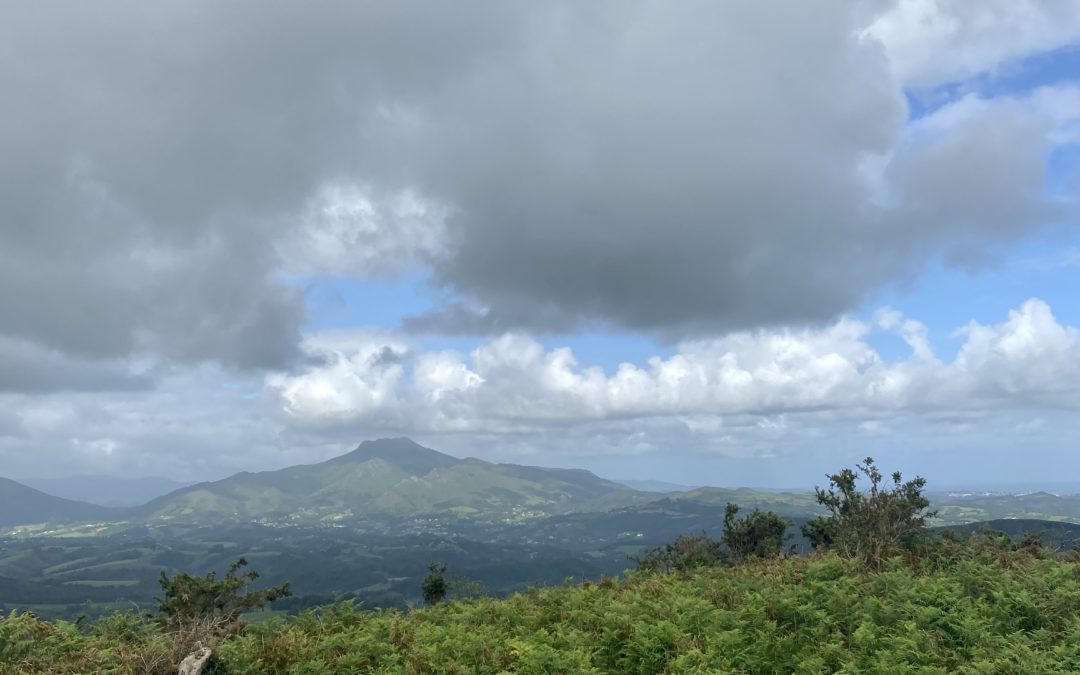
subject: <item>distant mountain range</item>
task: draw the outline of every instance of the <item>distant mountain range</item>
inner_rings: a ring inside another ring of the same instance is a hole
[[[110,508],[55,496],[9,480],[0,479],[0,616],[18,606],[48,616],[73,618],[128,606],[152,607],[161,573],[221,571],[239,556],[253,561],[266,584],[289,581],[296,594],[288,608],[294,610],[342,597],[354,598],[369,607],[400,606],[414,598],[430,561],[446,562],[456,578],[477,580],[499,595],[525,589],[530,583],[558,583],[569,577],[593,579],[622,573],[643,548],[663,545],[686,533],[721,534],[726,503],[776,512],[789,521],[790,545],[803,552],[808,546],[798,526],[821,511],[812,491],[673,486],[650,483],[629,486],[580,470],[552,469],[456,458],[399,438],[364,442],[351,452],[324,462],[256,473],[241,472],[225,479],[185,486],[134,507]],[[1023,495],[930,493],[929,497],[941,516],[934,522],[965,534],[982,529],[1004,531],[1016,540],[1033,531],[1050,545],[1064,549],[1079,545],[1080,498],[1040,493]]]
[[[242,472],[222,480],[181,487],[135,507],[109,508],[54,496],[10,480],[0,479],[0,527],[40,523],[93,522],[151,526],[256,523],[267,525],[338,525],[376,522],[448,522],[451,530],[467,522],[513,525],[573,514],[597,514],[611,523],[631,522],[635,514],[680,513],[712,518],[729,501],[744,507],[773,510],[791,519],[809,518],[819,511],[811,491],[772,491],[705,487],[697,488],[656,482],[610,481],[583,470],[545,468],[458,458],[424,447],[406,438],[366,441],[351,452],[324,462],[256,473]],[[1080,497],[1035,493],[1023,495],[935,493],[929,496],[939,512],[938,524],[949,525],[1004,518],[1025,518],[1080,522]],[[594,515],[574,522],[595,522]]]

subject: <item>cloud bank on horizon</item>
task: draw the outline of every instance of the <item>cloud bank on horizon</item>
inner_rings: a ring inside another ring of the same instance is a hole
[[[1066,308],[1034,296],[980,323],[963,305],[951,308],[948,326],[880,307],[859,318],[884,290],[926,279],[934,265],[979,276],[1036,239],[1075,248],[1080,160],[1080,16],[1077,3],[922,0],[736,5],[696,2],[375,4],[139,3],[118,1],[85,6],[13,9],[0,28],[0,82],[9,103],[0,143],[0,458],[14,475],[83,470],[195,476],[320,459],[363,437],[388,433],[419,435],[450,451],[587,466],[589,458],[667,454],[685,475],[695,452],[737,458],[820,452],[836,437],[868,444],[899,438],[970,448],[1012,437],[1060,454],[1076,436],[1080,339]],[[313,289],[333,280],[391,288],[419,275],[428,303],[395,311],[389,296],[356,313],[335,327],[316,326]],[[656,346],[655,357],[617,365],[578,362],[576,341],[600,330],[617,353],[622,336],[642,336]],[[959,328],[960,351],[944,357],[933,336]],[[1058,287],[1076,280],[1068,252],[1058,258]],[[877,346],[881,336],[907,344],[899,357]]]

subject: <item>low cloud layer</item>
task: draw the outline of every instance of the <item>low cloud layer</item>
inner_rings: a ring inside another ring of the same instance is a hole
[[[821,457],[824,467],[872,452],[942,452],[941,457],[1015,458],[1016,448],[1026,448],[1036,465],[1069,456],[1068,445],[1080,430],[1080,330],[1056,320],[1047,304],[1033,298],[992,324],[968,323],[954,332],[958,350],[947,358],[934,352],[928,327],[888,308],[866,322],[846,318],[817,329],[778,329],[735,333],[681,344],[673,354],[606,371],[576,359],[571,349],[546,349],[526,335],[510,334],[489,340],[468,354],[417,349],[407,336],[341,330],[309,337],[304,349],[319,365],[301,374],[273,374],[264,381],[207,366],[163,375],[152,391],[96,393],[73,391],[31,396],[0,392],[0,450],[9,476],[91,473],[173,476],[191,481],[321,460],[346,451],[365,438],[406,434],[446,451],[504,461],[591,467],[618,476],[620,461],[668,462],[669,478],[694,476],[691,466],[726,459],[751,461]],[[764,462],[756,472],[763,484],[808,476]],[[883,339],[906,342],[907,354],[888,358],[875,344]],[[942,480],[960,481],[961,475],[953,465]],[[724,476],[701,473],[698,478],[724,483]]]
[[[933,353],[924,324],[884,309],[873,324],[845,318],[822,329],[788,329],[733,333],[724,337],[683,343],[672,357],[650,359],[646,365],[623,363],[613,374],[577,361],[569,348],[547,350],[525,335],[509,334],[493,339],[466,356],[453,352],[414,352],[402,341],[348,333],[311,337],[306,348],[326,364],[300,376],[271,376],[267,381],[267,396],[280,406],[281,420],[297,429],[352,432],[362,429],[424,433],[439,432],[512,433],[625,419],[708,418],[721,430],[727,420],[766,419],[833,414],[874,426],[899,416],[971,420],[1003,413],[1012,416],[1038,415],[1040,410],[1080,408],[1080,330],[1059,323],[1045,303],[1035,298],[1009,313],[1008,319],[997,325],[968,324],[957,332],[964,340],[955,358],[944,362]],[[874,333],[891,333],[909,344],[910,356],[897,360],[884,359],[868,340]]]

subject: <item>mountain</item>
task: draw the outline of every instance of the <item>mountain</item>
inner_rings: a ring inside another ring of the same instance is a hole
[[[690,486],[655,480],[643,480],[627,479],[625,480],[615,479],[615,481],[632,489],[647,492],[656,492],[661,493],[691,491],[696,489],[701,486]]]
[[[1022,541],[1025,536],[1031,534],[1038,535],[1044,545],[1056,550],[1065,551],[1080,548],[1080,525],[1069,522],[1019,518],[1009,518],[933,528],[942,531],[952,531],[964,536],[969,536],[974,533],[999,532],[1007,534],[1014,543]]]
[[[365,441],[354,451],[321,463],[258,473],[243,472],[219,481],[192,485],[154,500],[136,510],[137,517],[149,521],[201,522],[231,520],[258,520],[280,522],[336,522],[374,517],[453,516],[476,519],[522,519],[578,510],[606,509],[643,500],[643,494],[583,470],[552,469],[508,464],[497,464],[475,459],[460,459],[432,450],[404,438]]]
[[[0,527],[39,523],[111,520],[118,515],[116,511],[108,508],[53,496],[6,478],[0,478]]]
[[[20,479],[22,483],[43,492],[64,498],[104,506],[134,506],[143,504],[152,499],[192,484],[159,477],[126,478],[113,476],[81,475],[68,477]]]

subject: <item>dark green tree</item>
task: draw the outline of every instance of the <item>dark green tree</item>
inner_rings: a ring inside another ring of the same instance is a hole
[[[790,523],[778,514],[770,511],[761,511],[756,509],[744,517],[736,517],[740,509],[736,504],[728,503],[725,510],[724,531],[720,541],[726,545],[732,562],[740,563],[752,558],[765,558],[776,557],[781,553],[786,537],[786,533]]]
[[[159,581],[164,597],[158,599],[158,620],[165,627],[171,629],[184,628],[199,622],[211,623],[217,631],[227,633],[234,632],[243,626],[240,616],[244,611],[258,609],[277,599],[291,595],[288,584],[251,591],[250,584],[260,576],[253,570],[243,572],[239,571],[249,563],[242,557],[230,565],[224,578],[219,580],[213,570],[203,577],[182,573],[168,578],[163,571]]]
[[[927,519],[934,516],[936,512],[928,511],[929,501],[924,495],[926,480],[920,477],[904,482],[900,472],[893,472],[891,485],[887,484],[872,458],[868,457],[854,469],[846,468],[828,477],[830,486],[827,490],[816,488],[816,498],[829,514],[809,521],[801,529],[814,547],[831,549],[845,556],[858,558],[872,567],[879,567],[886,558],[899,552],[902,543],[912,538],[924,529]],[[860,478],[869,480],[869,490],[859,490],[857,484]]]
[[[629,557],[639,569],[650,572],[686,572],[699,567],[716,565],[724,562],[725,558],[722,543],[718,540],[712,539],[704,532],[699,535],[681,535],[672,542],[661,546],[647,549],[638,555]]]
[[[457,576],[447,580],[447,597],[453,600],[475,600],[480,598],[489,597],[491,595],[486,586],[480,581],[461,576]]]
[[[446,571],[446,565],[434,562],[428,564],[428,575],[422,580],[421,588],[424,601],[429,605],[434,605],[444,600],[447,594],[448,588],[444,575]]]

